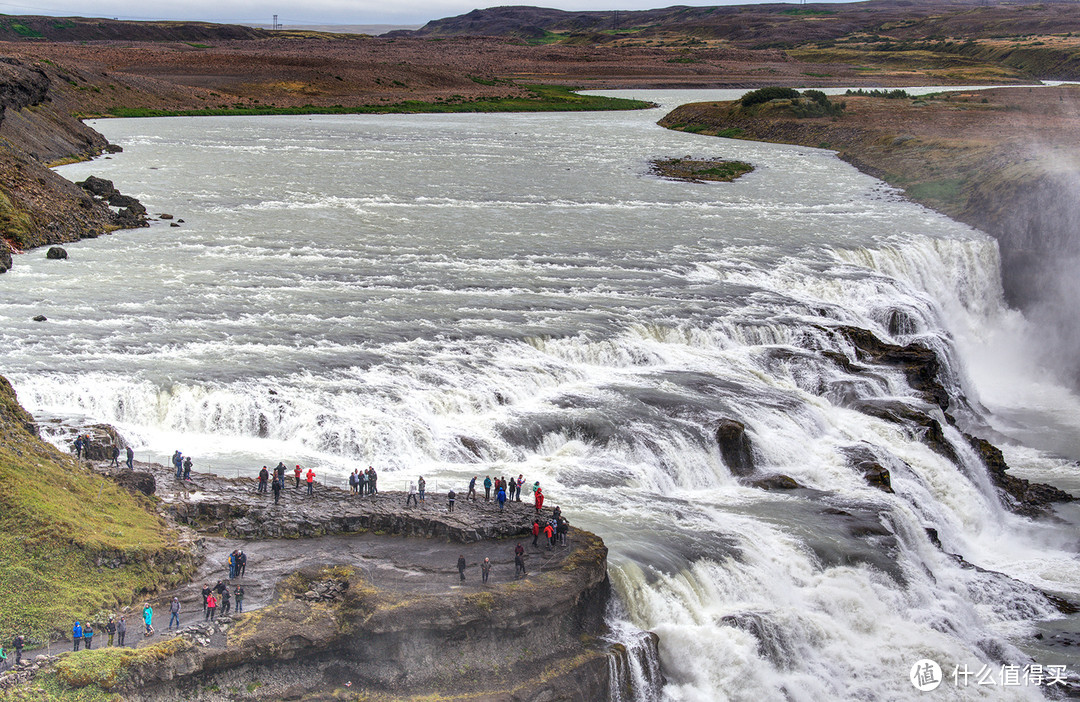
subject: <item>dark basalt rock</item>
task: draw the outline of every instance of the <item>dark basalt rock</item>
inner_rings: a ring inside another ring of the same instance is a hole
[[[13,263],[11,252],[6,244],[0,244],[0,273],[3,273],[11,269]]]
[[[867,445],[845,447],[841,450],[851,467],[862,473],[865,481],[870,485],[888,493],[894,492],[891,486],[891,475],[888,469],[881,465],[878,458]]]
[[[986,466],[993,484],[1006,496],[1007,506],[1018,513],[1028,516],[1038,516],[1046,513],[1052,503],[1076,501],[1076,497],[1053,486],[1028,481],[1008,474],[1009,467],[1004,459],[1002,452],[988,441],[965,433],[965,437]]]
[[[140,215],[145,215],[147,211],[138,199],[116,192],[108,197],[108,202],[111,206],[129,209],[133,214]]]
[[[126,489],[132,492],[138,492],[148,496],[153,495],[156,490],[156,481],[154,475],[149,472],[124,470],[112,475],[113,480]]]
[[[941,422],[925,411],[899,400],[866,399],[853,403],[853,408],[872,416],[906,426],[915,430],[919,439],[933,450],[956,464],[961,464],[959,456],[945,436]]]
[[[933,350],[919,344],[912,344],[901,346],[885,342],[868,330],[847,326],[840,326],[833,329],[842,335],[854,346],[862,360],[899,368],[904,371],[912,388],[921,392],[927,401],[937,405],[943,410],[948,410],[950,399],[948,393],[939,379],[940,361]]]
[[[750,481],[749,485],[756,488],[767,490],[791,490],[804,488],[805,487],[789,476],[782,474],[778,474]]]
[[[732,473],[740,477],[746,477],[754,472],[754,460],[751,442],[746,434],[745,425],[734,419],[725,419],[720,420],[715,433],[715,437],[720,449],[722,458]]]
[[[118,192],[112,181],[95,176],[89,176],[86,180],[75,183],[90,194],[103,199],[107,199]]]
[[[105,146],[103,150],[107,153],[114,154],[123,152],[123,148],[118,145],[110,143]]]
[[[83,457],[89,460],[98,461],[111,461],[113,447],[118,448],[122,453],[127,443],[113,426],[105,424],[97,424],[84,427],[78,432],[85,436],[89,436],[89,445],[84,450]],[[74,436],[71,440],[71,450],[74,454]]]
[[[47,321],[47,317],[44,315],[37,315],[32,318],[32,321],[38,322],[42,322]]]
[[[54,246],[49,248],[46,254],[46,258],[50,260],[66,260],[68,257],[68,252],[62,247]]]

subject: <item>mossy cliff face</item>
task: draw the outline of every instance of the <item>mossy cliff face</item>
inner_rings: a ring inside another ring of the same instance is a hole
[[[8,381],[0,376],[0,509],[0,593],[0,629],[8,646],[16,631],[28,635],[32,643],[41,643],[68,629],[73,619],[87,619],[100,612],[131,603],[141,593],[184,582],[195,567],[195,557],[179,535],[167,527],[148,500],[136,498],[113,483],[92,473],[76,461],[38,439],[32,418],[20,405]]]
[[[387,700],[424,699],[515,700],[578,700],[586,702],[609,698],[611,656],[625,654],[598,641],[610,592],[606,571],[606,548],[598,537],[578,531],[573,552],[557,569],[483,589],[439,591],[375,586],[365,574],[345,565],[300,570],[279,582],[274,604],[235,618],[223,636],[165,641],[138,656],[117,652],[103,653],[110,661],[67,662],[45,676],[66,690],[107,691],[125,700],[326,699]]]

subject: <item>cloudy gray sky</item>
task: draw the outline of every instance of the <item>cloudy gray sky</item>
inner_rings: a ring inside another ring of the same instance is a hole
[[[0,13],[100,17],[139,20],[199,20],[240,23],[270,23],[275,13],[285,25],[322,24],[372,24],[387,23],[422,24],[429,20],[462,14],[476,8],[507,4],[528,4],[570,10],[646,9],[678,4],[697,6],[725,4],[745,4],[754,0],[740,0],[736,2],[681,0],[662,1],[636,0],[563,0],[557,2],[533,2],[519,0],[491,3],[473,0],[299,0],[97,0],[91,3],[85,0],[28,0],[29,5],[8,1],[0,2]]]

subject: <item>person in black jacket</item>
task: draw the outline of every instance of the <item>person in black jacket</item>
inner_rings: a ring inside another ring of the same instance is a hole
[[[457,567],[459,571],[460,578],[461,582],[465,580],[465,569],[467,565],[464,555],[463,554],[459,556],[457,563]]]
[[[20,634],[16,636],[13,642],[13,646],[16,654],[15,663],[18,666],[21,662],[21,657],[25,642],[24,636]]]
[[[266,493],[267,483],[269,477],[269,472],[266,466],[263,466],[258,475],[258,484],[257,493]]]
[[[114,638],[116,631],[116,624],[112,618],[110,617],[105,627],[106,632],[108,635],[108,641],[107,646],[111,647],[114,643]]]

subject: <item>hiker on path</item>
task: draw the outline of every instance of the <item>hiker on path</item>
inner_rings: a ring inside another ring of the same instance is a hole
[[[264,464],[258,475],[258,484],[257,493],[266,493],[267,482],[269,478],[269,473],[266,466]]]
[[[116,627],[117,635],[117,645],[123,648],[126,634],[126,617],[122,615]]]
[[[476,488],[477,476],[474,475],[470,481],[469,485],[466,499],[471,499],[475,502],[477,497],[476,492]]]
[[[482,582],[486,584],[488,581],[491,565],[489,558],[485,557],[485,558],[481,565],[482,577]]]
[[[82,458],[83,449],[84,445],[83,439],[81,435],[78,435],[74,443],[74,446],[78,460]]]
[[[211,593],[207,598],[207,612],[205,620],[213,621],[217,605],[217,599],[212,591]]]
[[[79,651],[83,636],[82,633],[82,627],[79,621],[76,621],[72,630],[74,651]]]
[[[144,636],[148,637],[154,635],[154,629],[152,625],[153,610],[148,602],[144,603],[143,615],[145,630]]]
[[[465,580],[465,574],[464,574],[467,564],[463,553],[459,558],[457,562],[457,567],[459,571],[460,578],[461,582]]]
[[[119,453],[119,447],[114,445],[110,448],[111,467],[119,467],[119,461],[118,463]]]
[[[92,625],[88,622],[83,630],[83,635],[84,645],[86,650],[90,650],[92,647],[92,640],[94,633],[92,627]]]
[[[16,636],[13,642],[13,647],[15,648],[16,656],[15,664],[18,665],[21,663],[21,657],[23,649],[25,645],[25,637],[21,634]]]
[[[222,614],[225,615],[229,614],[231,609],[231,596],[230,591],[226,588],[221,595],[221,600]]]
[[[456,499],[456,495],[455,490],[451,489],[448,494],[448,512],[452,513],[454,509],[454,504]]]
[[[108,635],[108,639],[107,646],[111,648],[114,644],[114,639],[116,632],[117,628],[114,620],[111,615],[105,627],[106,632]]]
[[[422,476],[420,476],[418,482],[418,492],[420,501],[425,501],[425,496],[426,482]]]
[[[246,553],[242,550],[240,550],[238,556],[239,573],[239,577],[243,577],[246,571],[246,567],[247,559]]]
[[[181,611],[181,605],[177,597],[174,597],[170,605],[170,620],[167,629],[171,629],[175,621],[176,628],[180,628],[179,612]]]
[[[234,597],[236,605],[236,613],[243,613],[243,603],[245,592],[243,587],[238,585],[234,591]]]
[[[415,505],[413,506],[418,506],[417,497],[417,491],[416,484],[410,481],[407,494],[406,507],[409,505],[410,501]]]
[[[131,446],[126,446],[126,452],[127,466],[129,470],[133,470],[134,452]]]

